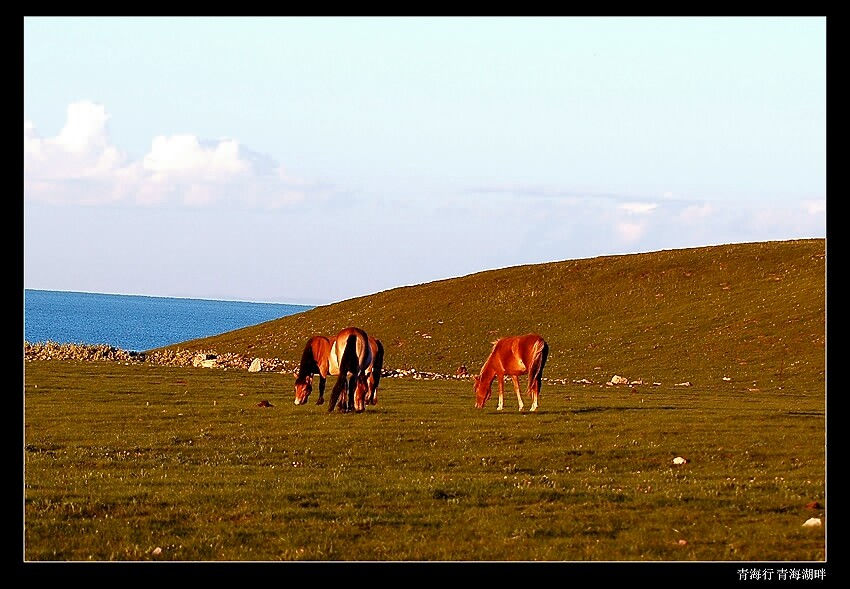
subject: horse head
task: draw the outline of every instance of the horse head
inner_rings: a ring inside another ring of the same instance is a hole
[[[473,381],[473,388],[476,395],[475,407],[479,409],[483,408],[486,401],[490,398],[492,390],[491,384],[492,380],[489,382],[484,382],[480,375],[475,375]]]
[[[295,399],[294,401],[295,405],[299,405],[306,404],[312,391],[312,383],[313,379],[312,375],[308,375],[301,379],[296,379],[295,384]]]

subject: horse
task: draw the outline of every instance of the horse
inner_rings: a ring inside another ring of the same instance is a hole
[[[549,348],[545,340],[538,334],[531,333],[525,335],[504,337],[495,342],[492,350],[478,375],[474,377],[474,389],[476,396],[475,407],[480,410],[490,397],[492,381],[498,377],[499,400],[497,410],[503,410],[504,375],[510,376],[518,399],[519,411],[524,410],[524,404],[521,396],[518,376],[528,374],[528,385],[527,394],[532,398],[531,413],[537,410],[543,370],[548,356]]]
[[[354,411],[359,413],[365,410],[365,398],[369,388],[367,370],[373,363],[372,349],[369,342],[369,337],[364,330],[356,327],[347,327],[339,332],[336,337],[332,339],[329,360],[329,372],[338,374],[338,379],[331,392],[329,407],[329,412],[333,412],[338,400],[340,409],[344,412]]]
[[[319,374],[319,396],[316,403],[320,405],[324,403],[324,395],[327,377],[330,373],[329,359],[331,344],[329,338],[318,335],[310,338],[307,342],[303,351],[295,382],[295,405],[306,404],[313,387],[313,374]]]
[[[366,405],[377,405],[377,392],[380,382],[382,370],[384,353],[384,349],[381,341],[371,336],[368,336],[370,346],[372,354],[372,362],[366,371],[367,375],[366,386],[366,390],[358,392],[358,394],[363,394]],[[358,381],[358,386],[362,388],[362,384]]]
[[[304,348],[295,382],[295,405],[306,404],[312,391],[314,374],[319,374],[319,396],[317,400],[318,405],[324,404],[324,394],[328,375],[336,376],[340,373],[338,363],[332,366],[330,361],[331,343],[329,338],[317,335],[310,338]],[[365,389],[356,393],[363,396],[366,405],[377,405],[377,392],[380,382],[383,363],[384,349],[381,341],[368,335],[373,360],[366,370],[367,379]],[[361,387],[361,382],[358,378],[357,384]]]

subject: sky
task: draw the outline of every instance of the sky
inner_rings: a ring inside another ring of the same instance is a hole
[[[826,237],[826,17],[397,17],[24,17],[24,288],[320,305],[400,287],[519,265],[735,243]]]

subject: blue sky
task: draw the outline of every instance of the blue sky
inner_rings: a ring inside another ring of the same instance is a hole
[[[304,18],[36,18],[24,18],[24,287],[40,289],[317,304],[513,265],[730,243],[826,237],[826,19],[815,17],[586,18]]]

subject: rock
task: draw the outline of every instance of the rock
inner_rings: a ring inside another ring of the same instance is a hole
[[[680,456],[678,456],[673,459],[673,464],[678,465],[687,464],[688,460]]]
[[[209,364],[210,360],[214,363],[216,356],[212,354],[203,353],[199,353],[194,356],[192,363],[194,367],[210,367]]]
[[[248,369],[249,372],[260,372],[262,367],[262,362],[260,358],[254,358],[254,359]]]
[[[810,518],[804,522],[803,527],[819,527],[823,524],[820,518],[816,518],[812,517],[814,518]]]

